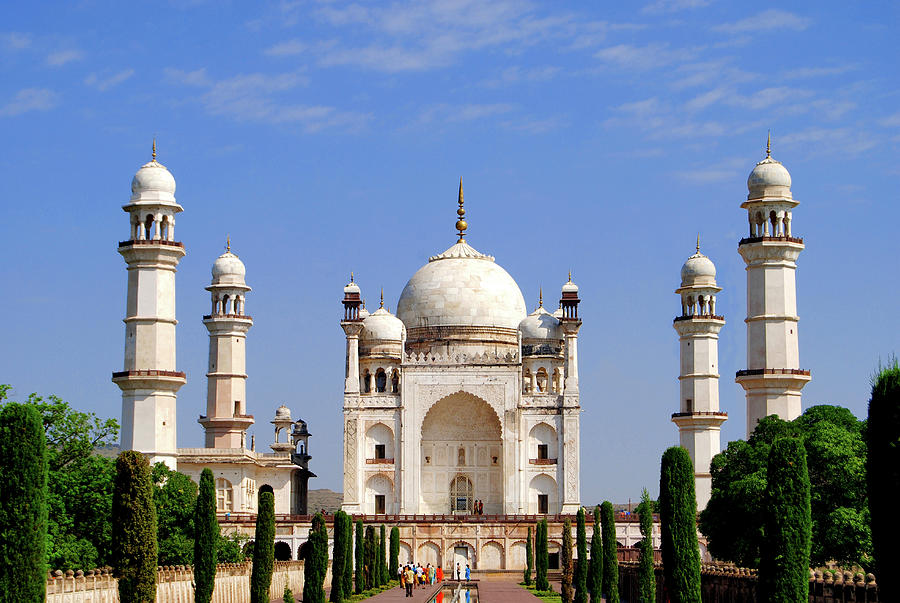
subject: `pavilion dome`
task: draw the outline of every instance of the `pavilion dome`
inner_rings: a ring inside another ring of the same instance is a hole
[[[757,163],[748,177],[748,199],[770,196],[791,196],[790,188],[792,183],[790,174],[783,164],[768,156],[764,159]]]
[[[132,196],[133,200],[140,198],[143,193],[160,193],[173,197],[176,189],[176,183],[174,178],[165,166],[154,159],[140,167],[134,176],[131,184]]]
[[[681,269],[681,287],[709,285],[715,285],[716,269],[712,261],[706,256],[700,253],[698,248],[696,253],[688,258]]]
[[[518,328],[522,336],[523,340],[535,339],[544,340],[558,340],[563,338],[559,326],[559,321],[556,317],[541,306],[521,321]]]
[[[360,340],[373,341],[381,340],[384,341],[393,341],[400,342],[403,337],[404,326],[403,322],[389,312],[383,306],[373,313],[367,315],[363,321],[363,329],[360,335]]]
[[[238,256],[228,250],[217,258],[213,264],[212,269],[212,282],[214,285],[225,284],[233,284],[244,285],[246,270],[245,266]]]

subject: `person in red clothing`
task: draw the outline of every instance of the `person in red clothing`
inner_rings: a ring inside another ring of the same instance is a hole
[[[443,582],[444,578],[442,567],[438,566],[436,571],[437,571],[436,575],[438,583],[439,582]]]

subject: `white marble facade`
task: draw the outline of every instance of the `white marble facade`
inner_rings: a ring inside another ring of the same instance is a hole
[[[483,502],[485,514],[574,513],[580,504],[579,471],[579,399],[577,373],[578,293],[571,280],[564,287],[560,310],[554,315],[540,307],[529,316],[518,284],[492,257],[482,254],[466,243],[462,190],[460,186],[459,209],[459,241],[444,252],[434,256],[410,278],[399,299],[396,317],[383,306],[371,314],[362,306],[361,289],[352,279],[344,290],[344,320],[340,321],[347,337],[347,349],[344,406],[344,510],[352,513],[425,514],[471,513],[475,499]]]

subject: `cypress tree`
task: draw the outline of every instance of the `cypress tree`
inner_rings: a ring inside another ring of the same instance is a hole
[[[345,543],[346,533],[343,519],[346,515],[343,511],[339,510],[334,514],[333,532],[332,577],[331,588],[329,599],[332,603],[341,603],[344,599],[349,597],[349,594],[344,592],[344,570],[346,562],[346,555],[348,550]]]
[[[112,555],[115,565],[114,569],[118,582],[120,603],[154,603],[156,596],[157,557],[157,522],[155,506],[153,500],[153,486],[149,463],[141,453],[134,451],[123,451],[116,461],[116,479],[114,488],[112,510]]]
[[[577,535],[576,539],[577,559],[574,576],[574,584],[575,590],[574,597],[575,603],[587,603],[588,599],[587,582],[588,559],[584,508],[580,506],[577,515]]]
[[[388,580],[387,555],[386,551],[387,543],[386,527],[383,523],[380,527],[379,544],[379,555],[380,585],[385,585]]]
[[[564,521],[562,539],[562,545],[560,554],[561,564],[561,599],[562,603],[572,603],[573,599],[573,568],[572,549],[571,520],[567,517]]]
[[[353,544],[353,524],[352,519],[349,514],[344,513],[342,517],[342,528],[345,534],[345,561],[343,571],[344,578],[343,581],[343,591],[345,598],[349,598],[354,591],[353,574],[354,563]]]
[[[269,603],[269,593],[274,565],[274,545],[275,529],[274,506],[274,493],[266,491],[260,491],[258,495],[258,505],[250,581],[250,603]]]
[[[399,570],[399,546],[400,542],[399,535],[399,528],[396,526],[391,528],[390,537],[390,557],[389,580],[393,580],[397,578]]]
[[[654,567],[652,536],[653,521],[651,501],[647,490],[643,489],[641,502],[638,509],[642,539],[640,543],[639,564],[639,575],[640,597],[641,603],[656,603],[656,583]]]
[[[376,555],[375,538],[375,531],[373,526],[365,526],[364,561],[365,587],[367,590],[375,587],[375,561]]]
[[[760,596],[762,600],[784,603],[806,603],[809,599],[809,560],[811,541],[810,483],[807,468],[805,447],[799,438],[781,437],[773,442],[768,455],[766,500],[764,511],[765,544],[761,551],[759,578]]]
[[[0,591],[5,600],[27,603],[44,603],[46,587],[46,570],[45,563],[48,516],[47,500],[48,492],[48,463],[44,428],[40,414],[33,406],[9,403],[0,410]]]
[[[325,603],[324,581],[327,570],[328,553],[327,549],[328,541],[328,534],[324,518],[321,513],[317,513],[313,518],[305,550],[304,581],[302,599],[304,603]]]
[[[594,518],[589,567],[588,584],[591,595],[591,603],[601,603],[603,583],[602,585],[603,568],[601,515],[599,506],[595,506],[593,513]]]
[[[879,588],[879,597],[884,597],[884,601],[900,600],[900,581],[888,579],[900,565],[900,551],[897,541],[896,507],[900,497],[900,400],[900,368],[895,358],[886,368],[881,368],[873,380],[871,396],[868,408],[866,472],[873,549]]]
[[[529,587],[532,583],[532,576],[534,560],[532,537],[532,528],[530,525],[527,532],[526,547],[526,566],[524,572],[524,584]]]
[[[364,548],[363,525],[362,520],[357,520],[355,524],[355,555],[354,592],[359,595],[364,589]]]
[[[661,464],[659,510],[661,525],[663,568],[666,588],[673,603],[701,603],[700,561],[697,534],[697,517],[693,467],[688,451],[680,446],[672,446],[663,453]]]
[[[619,603],[618,582],[618,568],[616,532],[614,510],[612,504],[608,501],[604,501],[601,506],[603,547],[603,554],[602,589],[606,596],[606,603]]]
[[[546,591],[550,590],[547,574],[549,561],[548,556],[547,527],[547,523],[546,519],[542,519],[537,525],[536,540],[536,589],[539,591]]]
[[[204,468],[201,473],[199,488],[194,514],[195,537],[194,546],[194,597],[196,603],[211,603],[215,582],[217,555],[217,549],[220,533],[216,515],[216,496],[214,475],[210,469]]]

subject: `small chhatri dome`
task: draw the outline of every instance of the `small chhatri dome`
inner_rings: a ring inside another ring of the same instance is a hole
[[[282,405],[277,408],[275,415],[275,419],[281,421],[279,420],[284,420],[288,421],[292,420],[291,417],[291,412],[289,408],[284,405]]]
[[[700,253],[699,236],[698,234],[696,253],[689,257],[684,264],[681,270],[681,286],[686,287],[700,285],[708,285],[715,286],[716,268],[712,261],[706,256]]]
[[[381,307],[373,313],[367,315],[363,321],[363,329],[360,335],[360,340],[373,341],[378,340],[399,342],[403,339],[404,323],[383,307]],[[362,318],[362,311],[359,316]]]
[[[559,327],[560,322],[556,317],[541,306],[530,314],[520,322],[518,329],[522,335],[523,340],[558,340],[562,339]]]
[[[350,277],[350,282],[345,286],[343,290],[345,294],[354,293],[358,295],[361,291],[359,287],[354,281],[354,276],[352,271]]]
[[[156,145],[154,139],[153,143],[152,160],[141,167],[134,176],[131,184],[132,194],[132,201],[141,197],[143,193],[160,193],[166,198],[170,197],[173,201],[176,188],[176,183],[174,178],[164,165],[156,161]]]
[[[230,251],[230,238],[227,238],[226,251],[216,259],[212,267],[213,284],[244,284],[246,271],[245,266],[238,256]]]
[[[770,196],[791,197],[790,187],[792,183],[790,174],[782,164],[771,157],[771,136],[767,143],[766,158],[756,164],[749,176],[747,181],[748,191],[748,199]]]
[[[568,275],[568,281],[563,285],[562,290],[563,293],[577,293],[579,290],[578,286],[572,281],[571,270]]]

